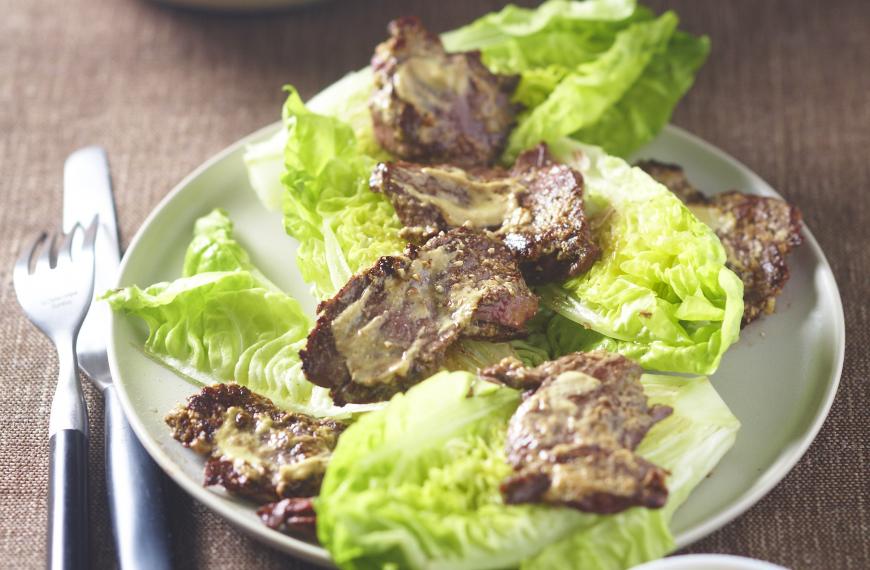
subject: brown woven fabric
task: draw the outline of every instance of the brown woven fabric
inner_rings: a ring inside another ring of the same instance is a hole
[[[103,144],[110,153],[123,236],[128,240],[158,200],[190,170],[232,141],[279,117],[283,82],[293,82],[306,96],[365,63],[390,17],[415,12],[436,30],[449,29],[502,4],[495,1],[341,0],[292,12],[239,18],[171,10],[137,0],[0,0],[0,325],[0,566],[14,568],[41,567],[44,558],[48,407],[57,366],[49,344],[20,314],[11,286],[11,261],[36,231],[60,223],[62,160],[82,144]],[[655,8],[677,8],[687,29],[712,36],[714,50],[695,87],[675,115],[675,122],[736,156],[799,205],[833,266],[846,306],[847,354],[841,389],[828,421],[802,462],[768,497],[727,527],[691,547],[689,551],[733,553],[765,559],[797,569],[870,567],[870,470],[868,417],[870,257],[870,59],[870,2],[821,2],[809,0],[655,2]],[[249,540],[173,486],[170,496],[178,568],[305,568],[303,564]],[[92,433],[91,492],[92,568],[115,566],[105,504],[102,461],[102,415],[100,398],[89,388]]]

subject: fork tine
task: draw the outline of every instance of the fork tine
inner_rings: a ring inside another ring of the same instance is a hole
[[[93,250],[95,242],[96,235],[99,225],[99,215],[95,215],[89,225],[85,230],[85,236],[84,241],[82,247],[84,251]]]
[[[35,271],[42,271],[47,270],[56,265],[56,254],[57,234],[48,234],[41,254],[37,258],[35,262]]]
[[[63,242],[57,252],[57,259],[58,263],[70,261],[71,259],[73,242],[78,231],[82,228],[80,224],[76,223],[65,236]]]
[[[26,248],[16,262],[13,277],[13,281],[18,281],[27,276],[30,272],[31,259],[37,249],[45,240],[47,236],[46,232],[41,232],[33,242],[29,248]]]

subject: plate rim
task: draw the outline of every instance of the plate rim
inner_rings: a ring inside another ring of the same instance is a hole
[[[675,536],[675,547],[679,549],[697,541],[720,529],[744,513],[771,492],[794,468],[814,441],[830,412],[840,384],[845,356],[845,322],[842,301],[835,275],[824,253],[808,226],[804,223],[802,230],[805,247],[809,247],[831,279],[833,299],[836,309],[833,316],[835,333],[833,341],[836,353],[824,397],[817,407],[808,429],[803,431],[798,444],[783,450],[774,462],[758,476],[761,484],[751,486],[730,506],[707,520]],[[335,566],[326,549],[267,528],[255,520],[236,518],[228,499],[189,479],[157,442],[150,437],[144,424],[137,414],[123,383],[114,380],[121,377],[117,357],[115,340],[117,325],[122,316],[114,313],[109,325],[108,354],[111,374],[126,416],[137,437],[152,458],[170,478],[196,500],[253,538],[281,551],[322,566]],[[283,126],[280,120],[257,130],[231,144],[202,163],[186,176],[168,192],[148,214],[134,235],[124,253],[115,282],[116,288],[124,281],[130,257],[128,253],[136,248],[154,219],[166,208],[197,178],[207,170],[251,143],[264,140],[278,131]],[[735,165],[760,193],[782,198],[780,194],[751,169],[723,150],[682,128],[669,123],[662,131],[683,139],[724,161]]]
[[[722,528],[743,514],[771,492],[795,467],[815,440],[829,414],[839,388],[845,359],[845,320],[842,299],[836,277],[824,252],[807,224],[802,222],[803,247],[808,245],[831,278],[833,298],[836,310],[833,316],[836,335],[834,343],[837,349],[831,377],[821,405],[817,407],[812,423],[802,436],[799,444],[781,453],[773,464],[759,476],[767,480],[764,484],[751,487],[728,508],[710,519],[682,533],[675,538],[676,548],[682,548],[697,541]],[[784,199],[773,187],[746,165],[715,145],[680,127],[669,124],[665,129],[725,161],[735,164],[754,186],[779,199]],[[768,473],[773,474],[768,481],[766,477]]]

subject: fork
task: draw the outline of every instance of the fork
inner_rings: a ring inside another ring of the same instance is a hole
[[[94,278],[94,243],[98,220],[96,216],[86,230],[77,224],[69,233],[50,236],[43,232],[17,261],[13,274],[14,289],[19,302],[31,322],[53,341],[57,350],[59,363],[59,377],[49,417],[50,455],[49,486],[48,567],[53,570],[86,568],[88,536],[87,523],[87,410],[79,380],[75,347],[78,333],[92,299]],[[76,240],[76,234],[84,230],[84,240]],[[41,246],[43,252],[36,257]]]

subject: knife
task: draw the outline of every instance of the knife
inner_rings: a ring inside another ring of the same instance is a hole
[[[163,495],[164,476],[138,440],[125,417],[110,373],[106,342],[111,313],[105,302],[93,302],[79,334],[77,348],[79,364],[84,373],[103,394],[105,407],[106,472],[110,517],[121,570],[162,570],[171,568],[169,527],[166,519]],[[96,262],[94,291],[96,296],[115,286],[120,260],[120,251],[113,195],[106,153],[101,147],[92,146],[77,150],[66,159],[64,170],[63,226],[65,232],[77,224],[92,220],[95,214],[100,215],[95,245]]]

